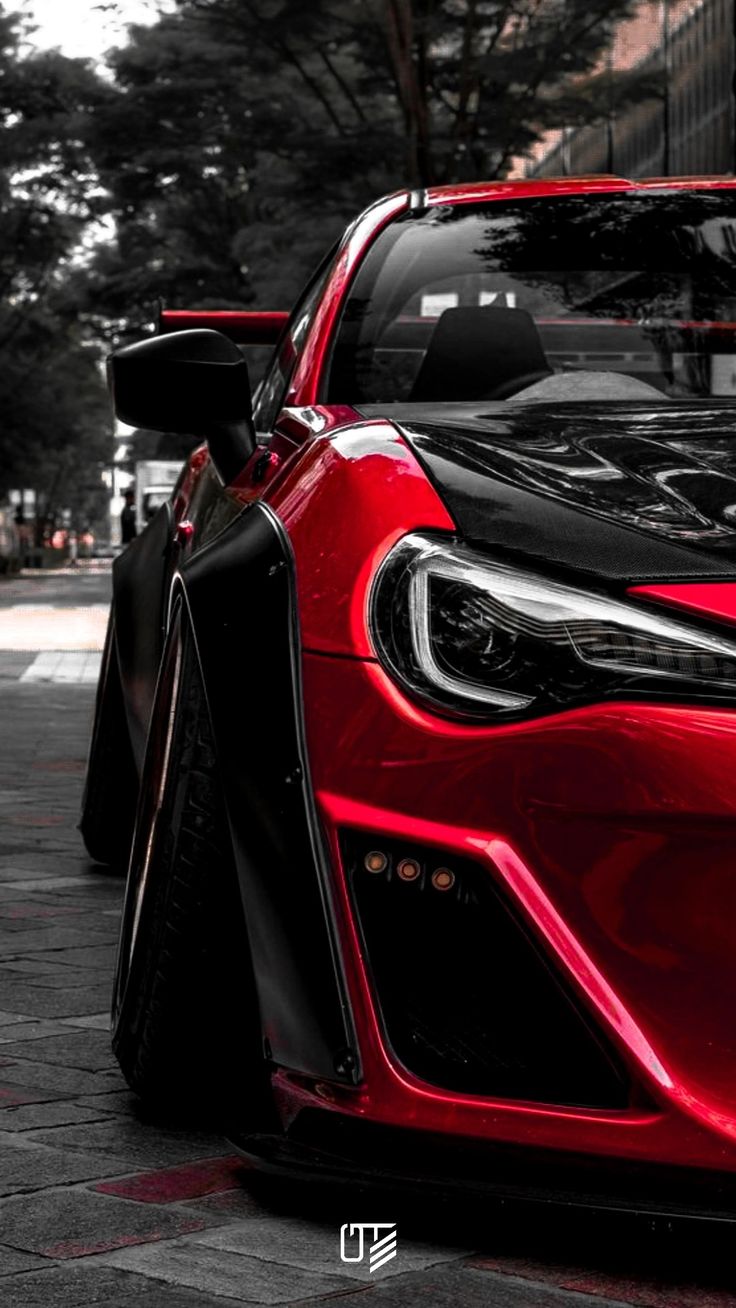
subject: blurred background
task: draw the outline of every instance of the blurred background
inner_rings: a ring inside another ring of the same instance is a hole
[[[114,428],[104,385],[104,356],[112,347],[153,330],[159,303],[174,308],[288,308],[308,274],[354,214],[386,190],[443,181],[612,172],[632,177],[734,171],[734,0],[309,0],[128,0],[95,4],[85,0],[0,0],[0,570],[48,566],[113,549],[119,540],[121,506],[138,464],[158,465],[147,492],[153,508],[173,465],[188,452],[179,437]]]

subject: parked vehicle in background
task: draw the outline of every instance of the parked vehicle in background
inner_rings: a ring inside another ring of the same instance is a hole
[[[159,460],[143,460],[136,463],[134,469],[134,477],[136,527],[139,534],[143,531],[160,507],[170,498],[172,490],[182,469],[181,461]]]
[[[226,1106],[238,1146],[275,1168],[494,1187],[503,1195],[632,1209],[672,1220],[691,1212],[736,1220],[736,881],[736,180],[604,178],[439,187],[385,198],[355,221],[289,315],[167,313],[164,333],[113,355],[111,373],[117,417],[130,426],[201,435],[170,500],[117,560],[81,828],[92,856],[129,867],[114,998],[113,1047],[130,1086],[150,1101],[216,1098]],[[276,344],[253,407],[241,341]]]

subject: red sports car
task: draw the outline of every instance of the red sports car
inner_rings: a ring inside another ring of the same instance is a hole
[[[221,1101],[240,1147],[274,1166],[398,1178],[428,1175],[500,1191],[670,1212],[736,1212],[736,183],[726,180],[592,178],[432,188],[382,199],[353,223],[289,314],[164,312],[160,334],[113,355],[110,378],[120,420],[204,439],[184,468],[171,500],[114,564],[114,599],[99,691],[81,830],[92,857],[129,866],[113,1011],[114,1049],[130,1085],[148,1099]],[[274,354],[252,402],[244,348],[268,341]]]

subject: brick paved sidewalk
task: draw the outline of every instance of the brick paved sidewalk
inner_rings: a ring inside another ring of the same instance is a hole
[[[601,1225],[595,1242],[569,1222],[556,1232],[543,1218],[533,1227],[463,1213],[439,1214],[419,1204],[406,1217],[384,1211],[387,1201],[355,1191],[341,1197],[287,1184],[265,1190],[220,1137],[141,1113],[112,1061],[106,1024],[122,885],[119,880],[87,865],[75,828],[93,697],[90,687],[4,682],[0,758],[0,1299],[1,1308],[80,1308],[103,1303],[109,1308],[200,1308],[238,1304],[312,1304],[349,1297],[367,1308],[477,1308],[559,1308],[632,1304],[663,1308],[734,1308],[736,1297],[723,1287],[736,1282],[728,1257],[715,1264],[702,1245],[642,1241],[637,1248]],[[399,1219],[399,1255],[376,1275],[339,1263],[338,1234],[342,1221]]]

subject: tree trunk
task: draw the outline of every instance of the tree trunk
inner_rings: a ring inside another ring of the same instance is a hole
[[[431,184],[434,179],[434,169],[431,150],[429,113],[426,78],[427,46],[426,33],[417,29],[414,0],[380,0],[390,62],[405,123],[407,183],[415,187]]]

